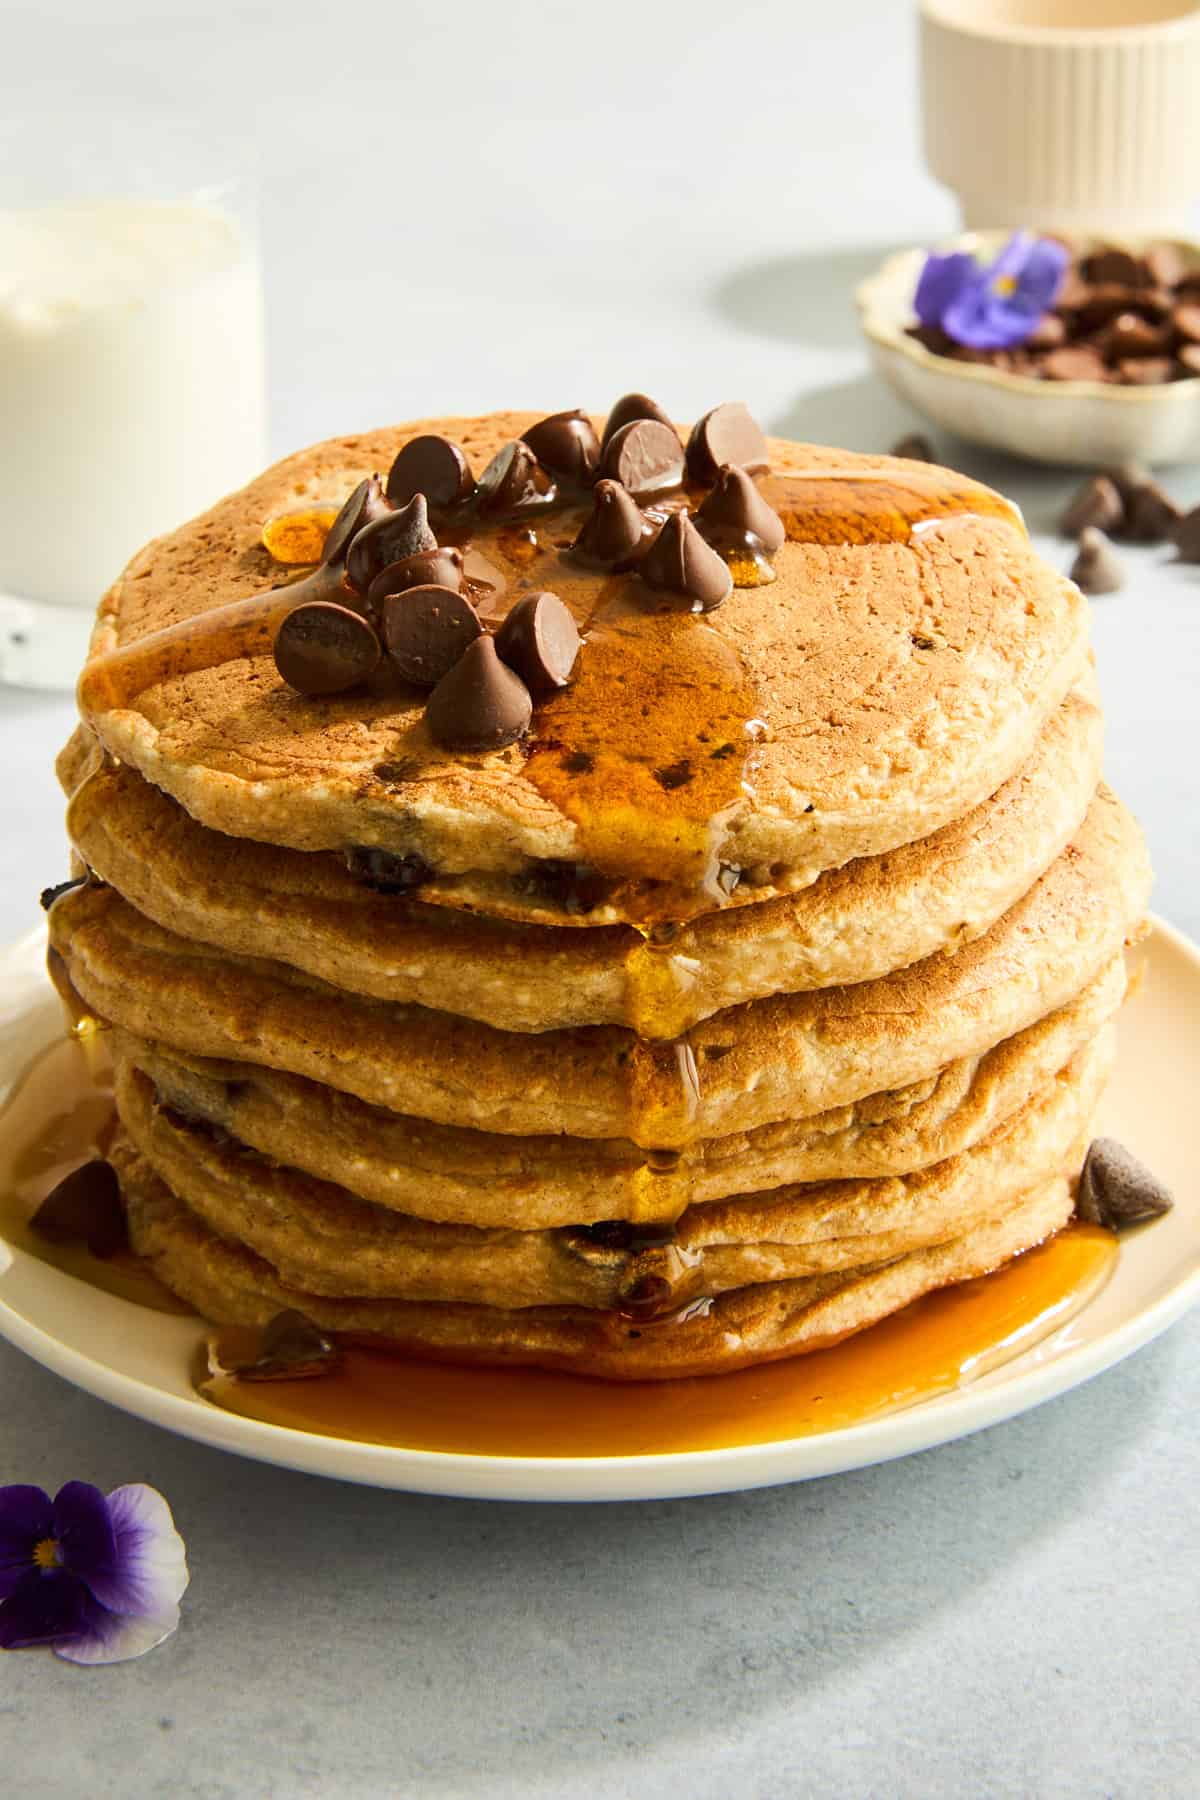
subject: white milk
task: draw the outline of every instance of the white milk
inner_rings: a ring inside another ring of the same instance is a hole
[[[263,467],[265,441],[262,306],[257,264],[233,219],[203,204],[114,200],[0,214],[0,593],[18,605],[24,599],[89,610],[140,544],[194,515]]]

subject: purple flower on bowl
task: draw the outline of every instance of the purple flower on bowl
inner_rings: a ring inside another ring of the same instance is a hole
[[[163,1641],[179,1624],[179,1602],[189,1580],[183,1541],[176,1532],[168,1503],[155,1489],[138,1483],[117,1488],[106,1497],[91,1484],[75,1481],[63,1486],[52,1500],[40,1487],[17,1485],[0,1488],[0,1649],[50,1645],[60,1657],[79,1663],[111,1663],[141,1655]]]
[[[1057,242],[1020,231],[1010,238],[990,265],[980,266],[968,253],[928,254],[917,285],[913,305],[922,326],[939,328],[957,343],[979,350],[1011,348],[1027,341],[1045,311],[1053,305],[1070,261],[1069,251]]]

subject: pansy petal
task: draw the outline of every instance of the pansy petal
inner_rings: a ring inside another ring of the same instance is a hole
[[[985,273],[988,280],[993,283],[998,279],[1008,277],[1019,278],[1030,254],[1038,241],[1027,231],[1022,230],[1013,234],[1006,242],[986,269]]]
[[[920,323],[928,327],[940,326],[946,309],[977,274],[977,266],[972,256],[965,252],[951,252],[944,255],[932,252],[926,257],[914,295],[913,306]]]
[[[1018,294],[1023,304],[1039,314],[1053,305],[1070,261],[1069,253],[1063,245],[1051,239],[1038,239],[1031,247],[1018,279]]]
[[[992,293],[989,287],[982,284],[959,299],[947,313],[943,323],[946,333],[957,342],[978,349],[1007,348],[1027,336],[1031,326],[1023,313],[1015,312],[1007,300]]]
[[[89,1598],[82,1582],[67,1571],[58,1569],[43,1571],[35,1569],[26,1573],[0,1607],[0,1648],[13,1649],[48,1643],[59,1643],[77,1636],[83,1628],[89,1609]]]
[[[88,1613],[82,1634],[56,1646],[56,1653],[65,1660],[79,1664],[96,1665],[126,1661],[143,1655],[160,1644],[177,1629],[180,1616],[178,1607],[174,1606],[158,1616],[147,1617],[112,1613],[93,1602],[87,1609]]]
[[[60,1488],[54,1500],[54,1537],[60,1543],[60,1563],[91,1585],[93,1572],[112,1566],[116,1550],[115,1539],[107,1502],[99,1489],[88,1483],[73,1481]]]
[[[108,1496],[107,1506],[114,1536],[114,1555],[109,1565],[87,1572],[88,1584],[97,1601],[115,1614],[165,1616],[178,1602],[189,1582],[184,1543],[176,1530],[168,1503],[158,1491],[143,1484],[131,1484],[117,1489]]]
[[[53,1509],[49,1495],[36,1486],[16,1484],[0,1488],[0,1600],[7,1599],[23,1576],[33,1567],[33,1549],[38,1542],[53,1535]]]

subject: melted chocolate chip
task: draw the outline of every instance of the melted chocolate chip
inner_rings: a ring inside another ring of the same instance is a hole
[[[652,1222],[637,1224],[622,1220],[609,1220],[582,1227],[568,1227],[559,1232],[559,1241],[570,1254],[593,1267],[621,1269],[629,1259],[645,1250],[660,1249],[674,1244],[676,1237],[675,1227],[671,1223]]]
[[[332,1373],[340,1361],[340,1353],[335,1343],[301,1312],[290,1309],[277,1314],[262,1328],[255,1353],[245,1359],[225,1364],[222,1372],[235,1375],[241,1380],[253,1382],[292,1379],[307,1379]]]
[[[407,589],[384,600],[382,611],[382,632],[387,651],[405,679],[418,687],[433,689],[456,664],[470,643],[482,635],[483,628],[473,605],[460,593],[449,587],[427,585]]]
[[[539,462],[534,453],[524,441],[516,440],[504,446],[489,463],[480,479],[477,495],[480,513],[491,516],[517,514],[550,505],[556,497],[557,490],[551,475]]]
[[[372,476],[358,484],[341,508],[327,534],[322,554],[322,565],[330,565],[342,561],[354,536],[366,525],[386,516],[392,509],[384,493],[378,476]]]
[[[687,759],[681,759],[675,763],[654,771],[654,778],[667,791],[675,791],[689,784],[695,775],[692,765]]]
[[[88,884],[91,878],[90,872],[80,876],[71,877],[53,886],[43,889],[39,897],[39,904],[43,910],[49,911],[56,901],[65,894]]]
[[[612,885],[607,878],[586,864],[560,859],[543,859],[531,864],[517,882],[518,888],[533,897],[572,915],[588,914],[609,900]]]
[[[636,571],[649,586],[685,595],[691,603],[691,611],[704,612],[713,610],[727,599],[733,588],[732,576],[726,564],[704,539],[685,509],[669,517],[651,546],[637,562]]]
[[[786,530],[782,521],[762,496],[750,475],[740,467],[725,465],[719,471],[716,483],[697,511],[696,519],[698,527],[706,536],[711,528],[752,534],[769,553],[779,549],[786,540]]]
[[[593,510],[583,525],[572,546],[572,554],[581,561],[599,567],[613,567],[624,562],[638,551],[649,532],[648,524],[632,497],[617,481],[605,479],[597,482],[593,494]]]
[[[1172,1209],[1174,1202],[1170,1190],[1117,1140],[1101,1136],[1092,1142],[1081,1174],[1077,1199],[1077,1213],[1082,1220],[1118,1231],[1163,1215]]]
[[[544,697],[566,685],[579,653],[580,635],[571,613],[559,597],[551,592],[538,592],[521,599],[510,611],[496,633],[495,644],[499,657],[518,674],[535,697]]]
[[[713,409],[695,424],[688,440],[686,455],[688,474],[696,482],[712,482],[723,465],[736,465],[752,474],[766,472],[771,464],[765,435],[742,402],[726,402]]]
[[[1063,536],[1078,537],[1086,527],[1093,527],[1105,532],[1110,532],[1120,525],[1124,514],[1124,505],[1119,491],[1111,479],[1104,475],[1098,475],[1086,481],[1069,504],[1062,517],[1059,528]]]
[[[353,878],[379,893],[393,895],[412,892],[432,879],[436,871],[416,853],[399,854],[375,847],[359,846],[348,849],[345,853],[346,868]]]
[[[426,498],[419,492],[404,505],[362,527],[353,538],[346,556],[346,577],[357,592],[366,595],[375,577],[387,566],[421,552],[437,549],[437,540],[429,524]]]
[[[528,687],[498,656],[493,638],[483,636],[476,638],[431,693],[425,714],[433,740],[446,749],[480,752],[498,749],[517,741],[528,728],[532,714],[532,700]]]
[[[368,600],[375,605],[388,597],[417,586],[434,585],[459,591],[463,580],[463,553],[455,547],[439,547],[402,558],[384,568],[372,581],[367,593]]]
[[[542,465],[561,481],[580,486],[590,486],[595,477],[600,459],[600,442],[589,418],[580,409],[556,413],[545,418],[524,433],[523,439]]]
[[[91,1254],[99,1258],[108,1258],[128,1246],[127,1226],[116,1171],[107,1161],[95,1159],[81,1165],[59,1181],[41,1203],[29,1222],[34,1231],[52,1243],[84,1242]]]
[[[645,394],[634,392],[624,396],[616,402],[606,420],[601,439],[602,451],[606,450],[609,443],[619,430],[632,422],[645,419],[663,424],[674,430],[673,424],[669,416],[658,404]]]
[[[604,451],[602,465],[604,475],[620,483],[635,498],[645,497],[679,487],[684,479],[684,452],[673,426],[648,419],[638,419],[624,426],[610,438]]]
[[[396,505],[404,505],[419,493],[424,495],[429,506],[436,508],[447,508],[463,503],[474,494],[475,482],[467,458],[459,446],[439,435],[422,435],[403,446],[393,462],[387,481],[387,496]]]
[[[364,680],[375,670],[380,658],[380,645],[374,630],[366,619],[348,608],[330,602],[316,601],[298,606],[282,621],[274,642],[274,658],[279,674],[292,688],[305,695],[320,696],[343,692]]]

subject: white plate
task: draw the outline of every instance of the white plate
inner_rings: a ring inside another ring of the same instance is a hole
[[[79,1282],[0,1240],[0,1334],[67,1380],[129,1412],[194,1439],[261,1460],[341,1479],[404,1490],[507,1500],[619,1500],[704,1494],[806,1479],[899,1457],[961,1436],[1028,1409],[1098,1374],[1158,1335],[1200,1296],[1200,1185],[1195,1172],[1192,1126],[1200,1083],[1200,950],[1160,922],[1146,948],[1144,982],[1124,1011],[1119,1067],[1106,1106],[1103,1129],[1123,1140],[1174,1188],[1176,1208],[1167,1218],[1125,1239],[1114,1278],[1081,1314],[1030,1351],[964,1388],[875,1421],[819,1435],[721,1450],[606,1458],[511,1458],[400,1449],[303,1433],[228,1414],[195,1396],[187,1369],[196,1338],[195,1321],[145,1311]],[[0,1096],[9,1089],[33,1056],[62,1029],[58,1003],[43,973],[44,933],[37,932],[0,955]]]

